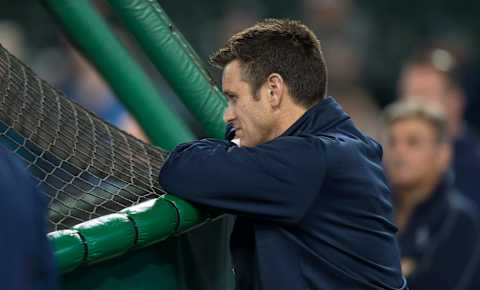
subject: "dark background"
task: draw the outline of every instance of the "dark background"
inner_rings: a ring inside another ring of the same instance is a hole
[[[257,20],[269,17],[291,18],[303,21],[315,31],[323,46],[329,68],[330,78],[329,94],[336,96],[348,111],[359,110],[357,119],[371,115],[396,98],[396,82],[402,64],[407,57],[424,48],[442,48],[450,51],[461,68],[462,80],[467,93],[467,117],[475,127],[480,123],[477,119],[479,83],[478,79],[479,59],[477,51],[479,46],[480,24],[479,17],[480,1],[442,1],[436,0],[408,1],[386,1],[310,0],[296,1],[274,0],[252,1],[227,1],[211,0],[207,1],[167,0],[159,3],[205,62],[210,54],[217,48],[233,33],[253,24]],[[72,88],[72,82],[80,86],[85,80],[79,79],[78,64],[71,47],[67,45],[60,28],[39,0],[24,0],[20,1],[2,1],[0,5],[0,42],[43,77],[75,99],[88,98],[84,105],[95,111],[99,111],[95,106],[101,93]],[[138,48],[132,38],[123,29],[104,1],[93,1],[150,74],[175,110],[186,118],[194,128],[196,123],[176,99],[171,91]],[[217,81],[221,78],[219,72],[209,68]],[[121,127],[114,119],[109,120],[108,113],[104,118]],[[115,109],[111,116],[119,113]]]

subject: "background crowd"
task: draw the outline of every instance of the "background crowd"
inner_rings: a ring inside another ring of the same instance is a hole
[[[229,1],[211,0],[207,1],[167,0],[160,3],[203,60],[232,34],[264,18],[273,17],[299,19],[314,30],[322,44],[329,70],[329,85],[328,94],[336,98],[360,128],[383,144],[385,155],[385,169],[392,188],[399,242],[402,254],[402,269],[412,289],[480,289],[480,138],[477,133],[480,128],[480,58],[477,52],[480,45],[480,23],[476,14],[480,9],[480,1],[355,1],[347,0],[257,1],[245,0]],[[1,2],[0,7],[0,43],[30,66],[41,76],[68,96],[96,113],[106,120],[141,138],[145,138],[137,124],[90,65],[69,43],[40,1],[25,0],[16,2]],[[153,68],[104,1],[93,1],[119,36],[154,80],[161,94],[176,113],[182,116],[200,137],[204,134],[159,74]],[[220,73],[210,68],[215,79],[219,81]]]

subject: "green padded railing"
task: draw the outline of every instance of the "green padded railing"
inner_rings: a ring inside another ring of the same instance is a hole
[[[118,213],[105,216],[77,225],[73,229],[51,233],[50,236],[61,271],[66,272],[77,268],[82,265],[87,265],[122,255],[128,251],[152,244],[193,228],[206,221],[206,216],[186,202],[171,196],[167,195],[160,198],[128,208]],[[216,137],[223,137],[224,127],[222,116],[226,103],[221,92],[203,67],[194,51],[172,24],[157,2],[145,0],[137,1],[112,0],[108,2],[133,33],[153,62],[185,104],[199,120],[209,135]],[[131,73],[127,70],[112,73],[127,54],[122,52],[122,58],[116,52],[117,48],[124,49],[108,31],[105,25],[87,1],[47,0],[51,10],[61,22],[66,30],[107,80],[114,89],[120,83],[117,94],[145,129],[146,133],[157,146],[169,138],[171,131],[163,129],[166,133],[155,131],[162,124],[171,124],[148,117],[161,113],[156,110],[160,107],[167,110],[164,104],[154,104],[147,101],[141,101],[145,92],[133,92],[139,85],[129,84]],[[217,230],[212,231],[210,239],[215,241],[212,245],[221,241],[226,244],[228,238],[222,230],[229,225],[216,223]],[[178,138],[162,146],[167,149],[180,142]],[[230,266],[224,265],[224,273],[218,273],[218,277],[230,273]],[[191,139],[187,134],[182,134],[180,139]],[[158,95],[149,94],[157,99]],[[90,30],[95,31],[89,36]],[[111,45],[112,39],[116,45]]]
[[[124,254],[129,250],[141,248],[166,239],[172,236],[186,231],[203,222],[207,221],[207,217],[188,203],[174,196],[164,194],[164,196],[127,208],[121,212],[104,216],[76,225],[72,229],[53,232],[48,235],[53,247],[60,272],[67,272],[75,269],[82,265],[89,265]]]

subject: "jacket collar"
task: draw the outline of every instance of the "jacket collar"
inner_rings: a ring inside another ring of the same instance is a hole
[[[445,221],[450,216],[451,198],[455,191],[452,182],[453,181],[447,173],[441,180],[433,191],[432,196],[427,200],[422,203],[415,208],[411,216],[405,229],[398,236],[398,237],[402,250],[404,256],[417,256],[431,245],[430,241],[438,235],[442,229]]]
[[[342,109],[340,105],[335,100],[333,97],[327,97],[310,108],[293,124],[280,136],[293,136],[301,134],[312,134],[324,132],[333,126],[350,118]]]
[[[449,203],[449,196],[454,190],[453,183],[453,179],[449,171],[441,179],[433,191],[431,197],[419,204],[414,210],[411,216],[405,231],[402,235],[408,236],[416,232],[419,227],[425,226],[429,227],[431,223],[437,222],[439,218],[445,217]]]

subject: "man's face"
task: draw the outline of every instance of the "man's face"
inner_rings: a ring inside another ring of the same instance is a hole
[[[423,102],[421,103],[432,104],[440,107],[445,111],[450,133],[455,135],[456,125],[459,122],[463,119],[463,98],[460,91],[454,88],[448,84],[448,80],[440,73],[429,66],[417,65],[408,66],[403,72],[399,84],[399,94],[401,99],[406,101]]]
[[[223,72],[222,85],[224,93],[228,101],[228,105],[224,113],[224,121],[233,125],[236,130],[236,138],[240,139],[240,146],[248,147],[252,147],[273,139],[272,133],[274,121],[274,117],[272,113],[272,109],[267,97],[268,91],[265,87],[261,87],[257,93],[257,96],[253,96],[250,84],[242,78],[242,71],[240,61],[234,60],[226,65]]]
[[[399,93],[402,98],[408,101],[435,103],[438,105],[445,106],[449,89],[447,82],[441,74],[428,66],[414,65],[405,69],[402,74],[399,85]],[[411,99],[415,97],[415,101]]]
[[[394,188],[402,190],[410,190],[415,188],[420,185],[436,182],[447,168],[449,163],[449,148],[447,144],[442,144],[438,142],[433,126],[425,120],[418,118],[409,118],[411,119],[398,120],[391,124],[386,135],[385,150],[385,167],[391,183]]]

